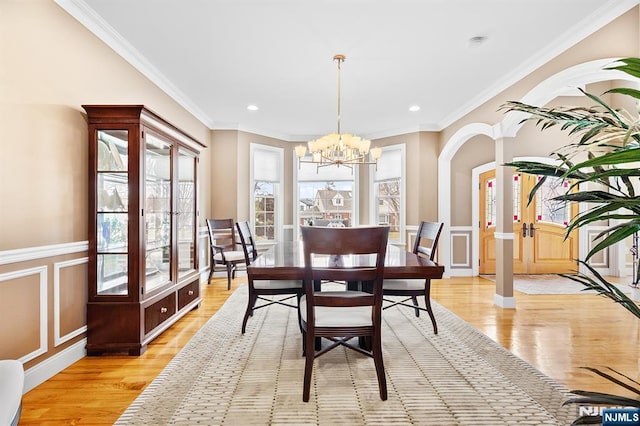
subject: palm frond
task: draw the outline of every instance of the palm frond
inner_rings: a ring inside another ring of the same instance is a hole
[[[585,290],[594,290],[600,295],[608,298],[617,303],[623,307],[636,317],[640,319],[640,307],[630,298],[616,286],[608,281],[589,264],[582,260],[577,261],[589,270],[590,275],[586,275],[582,273],[568,274],[559,274],[559,275],[579,283],[585,287]]]
[[[619,70],[624,72],[632,76],[640,78],[640,58],[634,57],[627,57],[625,58],[619,59],[614,63],[604,68],[606,70]]]

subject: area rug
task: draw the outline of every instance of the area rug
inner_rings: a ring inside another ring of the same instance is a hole
[[[514,275],[514,289],[526,294],[597,294],[597,292],[592,290],[587,289],[582,285],[574,281],[555,274],[541,274],[539,275]],[[615,285],[626,294],[631,294],[632,290],[628,285],[622,284]],[[495,275],[481,275],[481,277],[495,282],[496,278]]]
[[[310,402],[302,403],[302,387],[304,360],[301,355],[301,338],[295,310],[276,305],[256,311],[248,323],[246,334],[242,335],[240,329],[247,296],[246,286],[241,286],[119,418],[115,425],[222,425],[279,424],[312,425],[390,425],[395,424],[436,425],[567,425],[578,416],[575,407],[561,407],[569,395],[565,388],[506,350],[437,303],[433,305],[440,333],[435,336],[428,316],[415,317],[412,309],[395,308],[384,311],[383,346],[389,396],[387,401],[380,401],[373,360],[343,347],[334,350],[315,360]]]

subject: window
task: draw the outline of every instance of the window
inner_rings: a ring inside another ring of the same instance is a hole
[[[328,226],[334,227],[351,226],[357,225],[357,193],[353,191],[357,184],[356,175],[350,168],[343,166],[329,166],[318,168],[315,164],[305,163],[297,164],[297,158],[294,158],[297,183],[296,203],[297,207],[295,214],[298,225]],[[299,233],[299,226],[296,226],[296,232]]]
[[[280,193],[281,184],[283,180],[283,149],[259,144],[250,144],[251,188],[250,221],[253,228],[253,233],[257,243],[268,241],[277,241],[281,239],[282,219],[283,208]]]
[[[380,225],[386,225],[390,226],[389,241],[398,242],[404,242],[405,212],[404,194],[405,190],[404,169],[405,153],[404,144],[383,147],[381,157],[378,161],[377,170],[373,171],[372,176],[373,199],[371,209],[371,222]]]
[[[254,199],[254,235],[257,240],[275,240],[275,216],[276,210],[275,183],[264,181],[254,181],[254,189],[253,193]]]

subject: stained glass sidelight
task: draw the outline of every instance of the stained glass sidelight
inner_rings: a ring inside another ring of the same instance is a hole
[[[488,228],[496,225],[497,221],[497,205],[496,178],[487,179],[485,190],[485,227]],[[521,219],[521,175],[513,175],[513,221],[518,223]]]
[[[569,182],[560,178],[548,177],[536,193],[536,222],[544,222],[567,226],[570,220],[570,206],[564,201],[555,200],[554,198],[565,193],[569,187]],[[537,178],[538,182],[542,179],[539,175]]]

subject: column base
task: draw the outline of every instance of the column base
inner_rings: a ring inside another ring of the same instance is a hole
[[[515,304],[515,298],[513,297],[505,297],[501,295],[495,293],[494,298],[494,304],[497,306],[504,308],[511,309],[515,309],[516,305]]]

